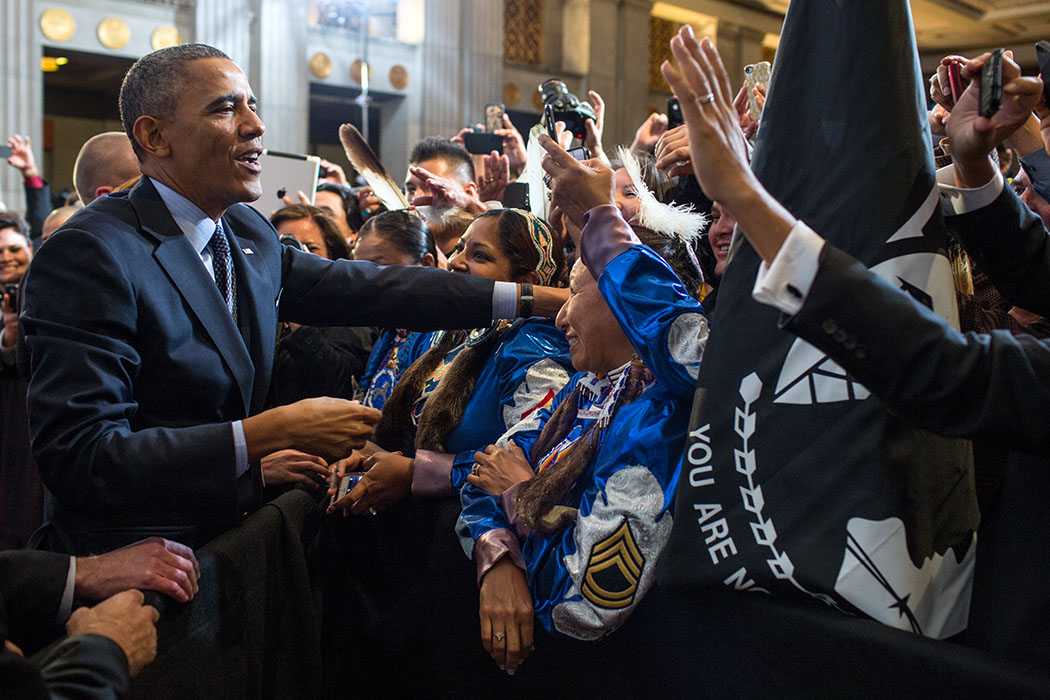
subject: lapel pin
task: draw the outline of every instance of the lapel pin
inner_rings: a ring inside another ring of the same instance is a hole
[[[243,253],[247,254],[245,255],[250,255],[255,254],[253,250],[249,248],[242,248]]]

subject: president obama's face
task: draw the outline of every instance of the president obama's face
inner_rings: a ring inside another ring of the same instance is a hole
[[[168,157],[159,159],[157,166],[164,172],[164,181],[215,219],[233,203],[254,201],[261,195],[260,172],[261,137],[265,128],[256,111],[256,101],[245,75],[234,62],[222,58],[201,58],[186,64],[182,88],[173,117],[160,120],[168,150]]]

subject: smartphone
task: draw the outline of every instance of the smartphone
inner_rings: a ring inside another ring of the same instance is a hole
[[[1050,41],[1042,40],[1036,43],[1037,57],[1041,76],[1044,82],[1043,90],[1044,98],[1048,106],[1050,103]]]
[[[567,150],[568,154],[578,161],[587,160],[591,158],[591,154],[590,149],[584,146],[579,147]]]
[[[754,88],[760,84],[764,87],[768,87],[771,74],[771,64],[767,61],[763,61],[758,63],[745,66],[744,70],[747,89],[749,112],[751,119],[756,120],[760,119],[762,110],[758,106],[754,93]]]
[[[9,159],[13,154],[13,150],[11,147],[4,145],[0,145],[0,158],[5,159]]]
[[[544,105],[544,115],[543,119],[544,127],[548,136],[556,142],[558,142],[553,107],[549,104]]]
[[[677,97],[672,97],[667,100],[668,129],[674,128],[684,124],[684,118],[681,109],[680,103]]]
[[[1005,49],[996,49],[991,55],[984,65],[981,74],[979,112],[981,116],[991,117],[1001,108],[1002,84],[1002,57]]]
[[[959,61],[953,60],[948,64],[948,72],[950,95],[953,104],[957,103],[961,97],[965,89],[962,81],[961,70],[961,65]]]
[[[485,128],[487,132],[493,132],[504,127],[503,119],[504,111],[504,105],[501,103],[490,103],[485,106]]]
[[[477,155],[487,155],[494,151],[503,154],[503,141],[502,137],[494,133],[480,132],[470,132],[463,134],[464,146],[469,153]]]
[[[504,190],[503,199],[503,205],[507,208],[513,208],[530,211],[530,203],[528,183],[522,182],[510,182]]]
[[[341,478],[339,486],[332,495],[330,499],[329,507],[352,490],[355,485],[362,479],[366,472],[348,472]]]

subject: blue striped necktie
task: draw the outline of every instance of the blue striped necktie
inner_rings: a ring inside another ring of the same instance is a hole
[[[225,301],[228,310],[236,319],[236,310],[235,275],[232,264],[232,259],[229,245],[220,220],[208,245],[212,249],[214,277],[216,284]]]

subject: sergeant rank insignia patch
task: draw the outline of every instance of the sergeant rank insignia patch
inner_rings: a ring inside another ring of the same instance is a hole
[[[637,546],[630,528],[626,520],[608,537],[593,547],[587,566],[581,590],[582,595],[593,604],[603,608],[616,609],[629,607],[633,602],[641,573],[646,560]]]

